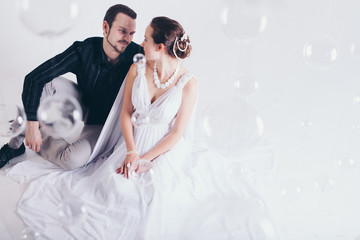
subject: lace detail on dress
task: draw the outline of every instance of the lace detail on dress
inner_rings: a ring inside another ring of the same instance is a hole
[[[181,76],[179,80],[176,84],[176,86],[182,89],[193,76],[193,75],[188,72],[186,73],[185,73]]]

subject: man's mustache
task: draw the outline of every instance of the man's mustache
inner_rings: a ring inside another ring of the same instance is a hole
[[[129,42],[125,40],[121,40],[117,42],[122,43],[123,43],[127,45],[129,45]]]

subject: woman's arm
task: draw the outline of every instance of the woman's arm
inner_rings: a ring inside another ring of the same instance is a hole
[[[133,130],[133,126],[131,122],[131,116],[133,112],[133,105],[131,100],[132,92],[132,88],[135,78],[137,74],[137,68],[134,63],[130,68],[127,76],[124,94],[123,99],[123,104],[120,116],[121,126],[123,136],[126,144],[127,152],[134,152],[130,154],[127,154],[122,166],[117,169],[116,172],[123,174],[128,178],[128,167],[125,165],[129,162],[130,164],[139,159],[139,155],[135,152],[136,148],[134,140]]]
[[[160,155],[170,150],[180,139],[183,135],[192,113],[198,96],[198,88],[197,81],[192,77],[188,82],[183,89],[182,102],[176,117],[176,120],[173,128],[168,135],[167,135],[154,147],[149,151],[142,156],[141,155],[141,159],[146,159],[151,161]]]

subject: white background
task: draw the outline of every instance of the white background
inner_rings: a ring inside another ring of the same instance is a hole
[[[250,4],[263,7],[267,22],[265,29],[250,41],[235,42],[224,33],[220,19],[226,0],[194,1],[186,0],[178,1],[152,0],[129,0],[121,2],[133,8],[138,14],[136,35],[134,41],[138,43],[142,42],[144,30],[153,17],[163,15],[178,20],[189,34],[193,48],[192,56],[183,63],[196,77],[200,86],[200,97],[198,122],[201,123],[201,115],[209,106],[226,101],[233,92],[233,83],[242,74],[246,74],[259,84],[258,90],[246,100],[256,111],[261,118],[264,126],[263,138],[270,143],[274,152],[275,167],[271,169],[272,178],[265,183],[254,185],[266,201],[278,234],[277,239],[290,240],[294,239],[355,240],[360,234],[360,128],[360,105],[354,104],[354,98],[360,95],[360,57],[351,52],[351,44],[360,45],[360,2],[355,0],[267,0],[260,4],[255,0],[249,0]],[[22,105],[21,95],[24,76],[45,60],[64,50],[76,40],[82,40],[91,36],[102,36],[102,20],[107,9],[119,1],[79,1],[79,17],[75,25],[67,32],[53,38],[42,37],[29,30],[20,20],[13,0],[1,0],[0,5],[0,27],[1,31],[0,54],[0,102]],[[323,35],[327,35],[336,44],[337,58],[327,69],[319,70],[307,65],[303,56],[304,45]],[[230,119],[235,119],[239,116],[236,105],[229,106],[223,105],[226,113],[217,127],[225,132],[232,128]],[[318,179],[323,179],[323,191],[316,188],[314,182]],[[293,190],[300,190],[286,195],[283,190]],[[292,197],[290,201],[285,197]]]

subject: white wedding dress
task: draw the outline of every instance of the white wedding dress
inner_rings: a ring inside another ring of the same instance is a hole
[[[151,182],[140,195],[141,188],[114,171],[122,164],[125,157],[126,147],[119,129],[119,115],[121,103],[122,88],[102,132],[95,150],[97,157],[86,166],[79,170],[71,172],[64,171],[47,161],[35,162],[22,161],[8,170],[7,175],[21,182],[27,181],[31,182],[18,204],[18,213],[29,228],[41,234],[41,239],[102,239],[106,240],[117,239],[147,239],[151,240],[194,239],[253,239],[259,226],[257,219],[266,216],[266,209],[261,200],[242,180],[232,181],[229,177],[224,163],[226,159],[211,149],[194,145],[193,138],[194,117],[193,116],[184,135],[172,149],[158,157],[153,162]],[[132,100],[137,116],[134,129],[135,144],[140,155],[149,150],[161,140],[171,130],[181,103],[183,87],[192,76],[188,73],[183,75],[176,84],[155,101],[151,103],[149,96],[147,82],[143,73],[139,71],[132,90]]]

